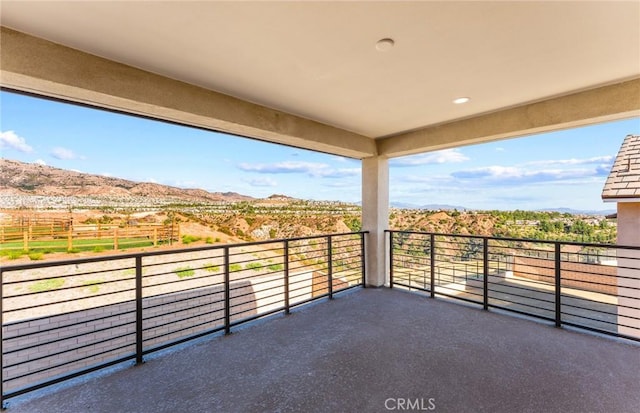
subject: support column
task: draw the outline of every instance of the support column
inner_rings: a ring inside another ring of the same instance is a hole
[[[369,231],[366,244],[366,271],[365,280],[367,286],[378,287],[385,285],[387,278],[386,264],[387,256],[385,242],[385,231],[388,227],[389,205],[389,177],[388,158],[377,156],[363,159],[362,164],[362,226],[364,231]]]

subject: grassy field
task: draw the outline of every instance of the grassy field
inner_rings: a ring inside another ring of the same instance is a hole
[[[71,251],[68,250],[68,242],[66,239],[41,241],[33,241],[29,242],[29,251],[24,251],[22,241],[18,242],[10,242],[0,243],[0,256],[7,256],[14,259],[32,252],[50,253],[55,252],[72,252],[89,251],[100,252],[114,249],[114,238],[103,238],[101,239],[77,239],[73,241],[73,247]],[[118,238],[118,249],[122,250],[130,248],[137,248],[153,246],[153,240],[146,237],[137,237],[135,238]]]

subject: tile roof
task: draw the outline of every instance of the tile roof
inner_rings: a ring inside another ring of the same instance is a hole
[[[611,171],[604,186],[602,194],[602,199],[606,201],[625,198],[636,198],[640,201],[640,135],[628,135],[624,140],[616,158]]]

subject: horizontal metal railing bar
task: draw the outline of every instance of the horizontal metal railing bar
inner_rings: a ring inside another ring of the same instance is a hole
[[[431,235],[445,237],[453,237],[477,239],[481,239],[485,238],[489,240],[496,241],[527,242],[535,244],[554,244],[559,243],[563,245],[567,245],[582,246],[587,245],[591,247],[597,248],[612,249],[610,248],[619,249],[617,248],[625,249],[638,250],[637,246],[613,244],[602,244],[592,243],[586,244],[582,242],[570,241],[539,240],[537,239],[502,237],[473,235],[437,233],[417,231],[393,230],[385,230],[386,233],[392,233],[413,234],[430,236]]]
[[[563,321],[563,325],[581,329],[593,332],[625,339],[633,341],[638,341],[638,338],[632,336],[611,331],[607,330],[604,330],[592,327],[586,325],[578,324],[568,321]]]
[[[195,305],[168,312],[161,313],[143,317],[143,323],[155,319],[177,314],[183,312],[216,304],[224,302],[224,300],[219,300]],[[211,314],[215,313],[219,311],[223,311],[223,308],[197,314],[196,316]],[[143,328],[143,331],[148,328],[155,328],[158,326],[156,325],[152,327],[147,327]],[[179,319],[175,319],[171,322],[184,321]],[[173,302],[166,304],[174,304]]]
[[[215,310],[203,312],[195,315],[191,315],[186,317],[180,318],[176,318],[164,323],[160,323],[152,326],[147,327],[143,327],[143,332],[147,332],[170,325],[184,321],[220,312],[223,312],[223,308],[218,310]],[[210,319],[199,324],[208,324],[217,321],[224,320],[224,317],[221,317],[217,319]],[[193,324],[183,328],[187,329],[191,329],[198,326],[198,324]],[[168,334],[173,334],[182,330],[179,329],[177,330],[172,330]],[[190,309],[183,309],[185,310],[175,312],[170,315],[175,314],[186,311]],[[143,320],[147,321],[158,317],[150,317]],[[199,306],[194,308],[201,307]]]
[[[110,270],[100,270],[78,273],[71,273],[62,275],[29,279],[22,279],[14,281],[5,281],[3,285],[22,284],[32,282],[45,281],[63,277],[68,278],[73,277],[77,277],[96,274],[102,274],[100,275],[117,272],[124,270],[121,268]],[[128,280],[132,278],[118,278],[112,281],[119,281]],[[7,272],[6,270],[3,272]]]
[[[174,300],[151,305],[144,305],[144,301],[150,298],[156,298],[166,296],[170,296],[176,293],[164,293],[156,295],[143,298],[143,310],[148,310],[178,303],[206,297],[218,295],[223,295],[224,291],[220,290],[215,292],[208,292],[200,295],[196,295],[191,297],[187,297]],[[196,287],[191,290],[203,289],[203,287]],[[225,300],[214,301],[217,302],[221,302]],[[204,287],[205,288],[211,288],[209,287]],[[179,292],[186,291],[183,290]]]
[[[619,324],[614,322],[613,322],[595,318],[576,314],[562,311],[562,315],[567,316],[573,317],[581,319],[585,319],[596,322],[616,326]],[[603,313],[606,314],[610,314],[608,313]]]
[[[527,298],[531,298],[532,297],[523,296],[511,291],[514,290],[520,290],[524,291],[537,292],[542,295],[554,296],[554,292],[541,292],[533,289],[522,287],[509,285],[504,287],[503,289],[495,289],[489,288],[489,292],[503,293],[507,293],[515,296]],[[540,299],[540,301],[553,303],[553,300],[549,301]],[[490,285],[498,285],[500,284],[488,283]]]
[[[79,297],[75,299],[65,300],[48,303],[50,304],[56,304],[63,303],[71,301],[75,301],[79,299],[86,299],[109,295],[117,294],[125,292],[133,291],[136,289],[123,289],[125,290],[120,290],[97,294],[92,294],[91,296],[83,297]],[[93,284],[78,286],[73,286],[62,288],[56,288],[55,291],[63,291],[76,290],[90,287],[94,285],[112,284],[117,282],[121,282],[121,280],[115,280],[117,281],[106,282],[97,284]],[[8,295],[3,298],[7,299],[11,299],[25,297],[29,296],[38,295],[42,296],[42,294],[49,293],[50,291],[44,292],[40,291],[38,292],[34,292],[22,294]],[[24,307],[27,309],[32,307]],[[61,276],[56,278],[62,278]]]
[[[217,277],[224,274],[215,274],[213,275],[208,275],[196,277],[197,276],[191,276],[171,281],[162,282],[151,284],[145,285],[144,288],[146,289],[163,286],[168,285],[183,283],[183,284],[189,281],[194,280],[198,280]],[[221,285],[224,283],[219,282],[217,283],[213,283],[209,284],[210,286]],[[186,288],[178,291],[186,291],[194,288]],[[201,287],[194,287],[197,288],[203,288]],[[172,274],[168,273],[164,275]]]
[[[3,354],[6,355],[14,353],[18,353],[27,350],[60,342],[90,335],[101,332],[133,325],[135,325],[135,321],[131,321],[123,323],[102,328],[89,331],[90,332],[81,333],[52,340],[46,342],[29,345],[12,350],[3,352]],[[11,365],[4,365],[5,368],[11,367]],[[45,358],[50,356],[54,354],[49,354],[45,356]],[[29,359],[28,362],[30,362],[37,359]],[[20,362],[15,365],[21,364]],[[23,338],[24,336],[19,337]]]
[[[55,365],[42,369],[31,371],[25,374],[9,378],[3,380],[3,383],[6,383],[15,380],[21,379],[36,374],[45,372],[57,368],[76,363],[99,356],[119,350],[123,349],[127,347],[135,346],[135,343],[132,343],[124,345],[118,347],[114,347],[99,353],[94,353],[84,357]]]
[[[122,363],[135,359],[136,355],[132,353],[131,355],[125,356],[84,369],[48,380],[16,390],[6,392],[4,395],[5,398],[12,398],[56,384],[87,374]]]
[[[214,250],[220,250],[226,248],[240,248],[279,242],[292,242],[304,240],[319,239],[325,238],[329,236],[334,237],[339,236],[361,234],[368,234],[369,231],[356,232],[309,236],[284,239],[277,239],[265,241],[258,241],[234,244],[229,244],[222,246],[203,246],[172,250],[150,251],[140,253],[120,254],[108,255],[97,257],[91,257],[68,260],[55,260],[43,262],[7,265],[0,269],[0,272],[31,269],[73,264],[80,264],[106,261],[110,261],[140,257],[146,257],[167,255]]]
[[[496,304],[488,303],[488,307],[497,309],[505,311],[511,312],[525,316],[536,318],[547,321],[552,322],[556,320],[552,317],[548,317],[533,313],[519,310],[512,308],[504,307]],[[552,312],[552,311],[544,309],[540,309],[545,311]]]
[[[209,328],[201,332],[190,334],[188,334],[182,338],[177,339],[181,343],[197,338],[218,332],[224,329],[224,318],[218,318],[197,323],[164,333],[144,338],[142,343],[147,343],[156,340],[156,341],[169,336],[187,332],[185,331],[196,329],[203,326],[213,324],[219,324],[218,327]],[[167,342],[170,343],[166,346],[161,344],[155,345],[151,347],[155,352],[158,347],[165,348],[176,344],[176,339]],[[143,351],[143,355],[151,353],[147,349]]]
[[[31,306],[12,309],[3,310],[3,313],[8,313],[27,310],[36,308],[40,308],[55,305],[84,300],[90,299],[93,297],[76,297],[78,298],[69,299],[61,301],[45,303]],[[134,288],[130,290],[121,290],[116,292],[110,293],[106,293],[103,295],[110,295],[117,294],[125,292],[132,292],[136,290]]]

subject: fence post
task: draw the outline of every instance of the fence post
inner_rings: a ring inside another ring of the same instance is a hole
[[[24,251],[28,251],[29,247],[29,238],[28,233],[27,231],[23,231],[23,249]]]
[[[143,363],[143,320],[142,281],[142,256],[138,254],[135,258],[136,286],[136,364],[140,364]]]
[[[67,250],[70,251],[73,249],[73,227],[70,225],[69,227],[67,241]]]
[[[114,243],[114,251],[118,249],[118,227],[114,228],[114,233],[113,237]]]
[[[484,237],[483,240],[483,274],[484,272],[483,281],[483,309],[488,311],[488,278],[489,274],[488,257],[488,238]]]
[[[393,287],[394,281],[394,255],[393,236],[393,232],[389,230],[389,284],[389,288],[392,289]]]
[[[562,323],[561,318],[561,252],[560,243],[556,241],[555,246],[555,327],[561,327]]]
[[[328,241],[328,289],[329,299],[333,299],[333,277],[332,254],[332,236],[330,235],[327,237]]]
[[[153,231],[153,243],[154,247],[157,246],[158,241],[158,237],[157,228],[154,228]]]
[[[430,233],[430,270],[431,274],[430,281],[430,297],[433,298],[435,297],[435,262],[436,258],[435,253],[435,235]]]
[[[289,245],[288,240],[283,240],[284,246],[284,290],[285,298],[284,296],[285,310],[285,314],[290,314],[290,293],[289,270]]]
[[[224,327],[225,335],[231,334],[230,325],[230,272],[229,251],[229,247],[225,245],[224,250],[224,323]]]

